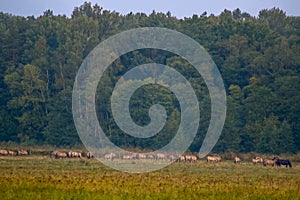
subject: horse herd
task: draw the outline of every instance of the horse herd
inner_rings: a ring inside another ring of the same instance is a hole
[[[193,155],[182,155],[178,157],[179,156],[172,155],[168,155],[163,153],[151,154],[138,153],[134,153],[123,155],[117,155],[114,153],[108,153],[103,156],[103,158],[106,160],[110,160],[112,161],[116,159],[125,160],[157,160],[175,162],[173,161],[184,162],[195,162],[197,161],[197,157]]]
[[[280,167],[282,165],[286,166],[291,168],[292,166],[291,162],[288,160],[280,159],[279,157],[275,157],[272,159],[264,159],[260,157],[256,156],[257,157],[252,158],[252,162],[255,166],[257,164],[262,164],[263,166],[267,166],[269,165],[273,167],[275,166]],[[207,156],[207,162],[221,162],[221,160],[222,160],[220,156]],[[236,156],[233,159],[234,164],[238,164],[241,163],[241,158],[240,158]]]
[[[197,162],[198,158],[194,155],[180,155],[182,156],[169,155],[162,153],[153,154],[135,153],[130,154],[126,155],[117,155],[114,153],[108,153],[103,155],[103,159],[112,161],[116,159],[127,160],[161,160],[173,162],[186,162],[193,163]],[[279,157],[275,157],[272,159],[264,159],[261,157],[255,156],[257,157],[252,158],[252,163],[255,165],[260,164],[264,166],[270,166],[274,167],[275,166],[279,167],[282,165],[288,167],[293,167],[290,161],[286,159],[280,159]],[[61,151],[50,151],[50,158],[60,159],[69,158],[81,158],[85,156],[89,159],[94,158],[93,153],[89,152],[85,154],[75,151],[67,151],[69,152]],[[20,150],[16,151],[10,150],[0,149],[0,156],[29,156],[29,150]],[[217,155],[211,156],[211,155],[206,157],[206,163],[218,163],[222,161],[222,157]],[[236,156],[233,159],[234,164],[240,164],[242,159]]]
[[[83,156],[84,155],[80,152],[72,151],[67,152],[57,151],[51,151],[50,154],[50,158],[62,159],[65,158],[82,158]],[[89,159],[94,158],[93,154],[90,152],[89,151],[86,155],[87,158]]]
[[[0,149],[0,155],[5,156],[25,156],[29,155],[29,151],[27,150],[20,150],[16,151],[10,150]]]
[[[188,162],[192,163],[197,162],[198,158],[194,155],[182,155],[178,157],[179,156],[171,155],[167,156],[167,155],[162,153],[158,153],[155,155],[148,155],[141,153],[133,153],[129,155],[126,155],[118,156],[114,153],[107,153],[109,154],[105,154],[103,158],[106,160],[112,160],[116,159],[127,160],[138,160],[142,159],[157,160],[164,160],[174,162],[174,161],[181,162]],[[254,165],[258,164],[262,164],[264,166],[276,166],[280,167],[282,165],[286,166],[291,168],[292,166],[291,162],[288,160],[280,159],[279,157],[275,157],[272,159],[264,159],[260,157],[255,157],[251,160]],[[206,162],[209,163],[217,163],[222,161],[222,160],[221,156],[216,155],[214,156],[207,156],[206,158]],[[241,164],[241,158],[237,157],[237,156],[233,158],[233,163],[236,164]]]
[[[255,157],[252,159],[252,163],[256,165],[257,164],[262,164],[263,166],[267,166],[269,165],[273,167],[275,166],[280,167],[282,165],[287,166],[285,167],[289,167],[291,168],[292,166],[291,162],[287,159],[280,159],[279,157],[275,157],[272,159],[264,159],[260,157]]]

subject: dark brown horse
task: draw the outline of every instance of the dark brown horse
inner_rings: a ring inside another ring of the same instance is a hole
[[[278,157],[274,157],[273,161],[274,160],[275,160],[275,164],[277,167],[281,167],[281,165],[286,165],[284,166],[288,167],[292,168],[292,165],[290,161],[288,160],[279,159]]]

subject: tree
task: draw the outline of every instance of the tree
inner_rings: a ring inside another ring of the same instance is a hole
[[[265,119],[263,123],[264,125],[262,131],[257,135],[256,142],[256,150],[259,152],[266,153],[270,153],[277,154],[290,152],[294,153],[296,149],[295,142],[293,137],[291,128],[288,123],[284,121],[281,123],[279,122],[277,117],[275,116],[270,116],[269,118]]]
[[[215,151],[255,151],[279,153],[300,151],[300,122],[299,117],[300,85],[299,81],[300,21],[299,17],[287,16],[285,12],[277,8],[261,11],[258,17],[254,17],[238,9],[231,11],[225,10],[217,16],[213,15],[208,16],[206,12],[177,20],[170,12],[162,13],[154,11],[149,16],[143,13],[131,13],[124,15],[114,11],[105,10],[100,6],[87,3],[75,8],[70,18],[64,15],[54,15],[52,11],[47,9],[41,17],[21,17],[0,13],[0,140],[32,144],[73,145],[80,142],[72,118],[72,89],[77,71],[83,60],[98,43],[115,34],[132,28],[154,26],[174,29],[191,37],[207,50],[220,70],[227,93],[228,110],[225,126]],[[159,136],[144,141],[124,135],[114,122],[110,107],[110,97],[117,81],[129,70],[138,65],[154,62],[169,66],[175,69],[187,79],[193,88],[198,98],[200,107],[200,128],[189,150],[195,151],[199,150],[210,122],[211,101],[207,87],[201,76],[190,63],[171,52],[154,49],[141,49],[121,56],[110,65],[99,83],[96,96],[97,114],[101,125],[106,131],[109,138],[113,138],[117,145],[129,147],[160,147],[170,141],[179,123],[178,118],[182,113],[174,95],[163,87],[158,87],[154,84],[150,87],[144,87],[137,90],[131,100],[131,114],[136,123],[143,125],[149,123],[148,108],[155,103],[162,103],[167,110],[169,120]],[[157,71],[153,75],[154,79],[164,74]]]

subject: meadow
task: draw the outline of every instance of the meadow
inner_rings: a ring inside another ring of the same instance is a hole
[[[293,168],[263,167],[261,164],[256,166],[249,162],[243,162],[236,166],[232,161],[225,161],[220,163],[214,164],[201,160],[196,163],[175,163],[161,170],[149,173],[135,174],[126,173],[113,170],[105,166],[95,159],[89,160],[85,158],[79,159],[52,159],[46,155],[42,156],[15,157],[4,156],[0,157],[0,200],[11,199],[96,199],[191,199],[283,199],[300,199],[300,164],[293,162]]]

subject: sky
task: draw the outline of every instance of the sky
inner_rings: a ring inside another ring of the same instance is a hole
[[[14,15],[29,16],[33,15],[37,17],[43,14],[44,11],[49,9],[53,11],[55,15],[65,15],[70,16],[74,8],[82,5],[85,1],[92,2],[93,5],[97,3],[100,6],[107,10],[119,12],[124,15],[131,12],[135,13],[138,12],[149,14],[153,11],[166,13],[170,11],[172,15],[178,18],[190,17],[194,14],[200,15],[205,11],[209,14],[219,15],[224,9],[231,10],[238,8],[243,12],[246,12],[253,16],[258,16],[259,11],[263,9],[270,9],[274,7],[279,8],[286,12],[287,15],[292,16],[300,16],[300,4],[299,0],[0,0],[0,11],[2,12],[9,13]]]

